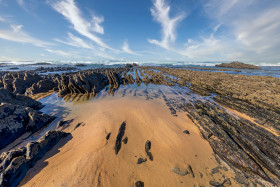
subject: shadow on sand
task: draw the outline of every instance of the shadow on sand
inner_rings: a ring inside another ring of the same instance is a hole
[[[69,141],[73,138],[71,134],[69,134],[69,135],[59,141],[51,150],[47,152],[43,158],[37,161],[34,167],[29,169],[29,170],[23,179],[20,183],[20,186],[24,185],[35,176],[48,165],[48,161],[45,161],[48,159],[59,153],[60,151],[59,149],[62,147]]]

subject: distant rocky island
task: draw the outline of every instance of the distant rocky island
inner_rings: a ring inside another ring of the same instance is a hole
[[[260,69],[259,67],[254,65],[242,63],[243,62],[234,61],[230,63],[223,63],[215,65],[215,67],[224,67],[229,68],[244,69]]]

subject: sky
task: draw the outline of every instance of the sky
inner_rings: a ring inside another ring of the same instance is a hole
[[[88,61],[92,62],[115,61],[150,62],[176,61],[185,62],[207,62],[240,61],[259,64],[280,64],[280,0],[168,0],[48,0],[0,0],[0,61],[19,61],[23,60],[42,61]]]

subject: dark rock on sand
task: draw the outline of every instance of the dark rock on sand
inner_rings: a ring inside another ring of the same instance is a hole
[[[23,179],[28,170],[34,166],[36,162],[44,156],[46,152],[47,152],[62,138],[69,134],[58,131],[49,131],[41,138],[37,142],[33,142],[29,143],[26,147],[24,147],[14,150],[7,152],[2,153],[0,157],[0,186],[7,187],[13,187],[17,186],[19,182]]]
[[[118,136],[117,134],[115,145],[114,147],[116,155],[117,155],[120,149],[121,149],[121,145],[122,139],[124,135],[126,127],[126,122],[124,121],[121,125],[119,129]]]
[[[169,107],[169,109],[171,113],[171,114],[176,115],[176,111],[173,107]]]
[[[144,182],[140,181],[137,181],[135,184],[136,187],[144,187]]]
[[[222,63],[214,66],[219,67],[233,68],[238,69],[262,69],[257,66],[249,64],[241,63],[243,62],[233,61],[235,62],[227,63]]]
[[[148,157],[151,161],[153,161],[153,157],[151,152],[150,151],[151,147],[151,143],[148,139],[145,144],[145,151]]]
[[[208,183],[212,186],[219,187],[226,187],[231,186],[231,182],[229,178],[226,179],[222,182],[215,181],[211,181]]]
[[[81,126],[83,123],[83,122],[79,123],[74,127],[74,130]]]
[[[127,144],[128,140],[128,137],[126,137],[121,141],[125,144]]]
[[[182,132],[189,135],[191,133],[187,130],[185,130]]]
[[[144,158],[139,158],[137,162],[137,164],[142,164],[142,163],[147,161],[147,158],[143,159]]]
[[[150,150],[151,148],[151,143],[148,139],[145,144],[145,150],[146,152]]]
[[[181,176],[185,176],[185,175],[189,174],[189,171],[186,169],[175,167],[171,169],[173,170],[172,171],[177,174]]]
[[[109,132],[106,137],[106,140],[109,140],[111,133],[112,132]]]
[[[188,169],[193,178],[195,177],[194,173],[191,166],[189,165],[188,164]]]
[[[63,126],[68,122],[66,121],[61,120],[62,121],[60,121],[57,123],[57,127],[55,128],[58,128]]]

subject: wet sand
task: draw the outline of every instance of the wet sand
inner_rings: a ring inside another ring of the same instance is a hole
[[[234,178],[234,174],[229,168],[216,173],[211,171],[219,165],[208,142],[202,138],[199,131],[195,125],[186,117],[186,113],[178,112],[176,117],[171,114],[168,108],[162,99],[158,99],[148,100],[142,97],[130,97],[132,96],[120,97],[116,96],[97,99],[93,101],[80,105],[74,105],[66,119],[75,119],[65,131],[72,132],[73,138],[67,142],[62,141],[46,154],[44,158],[37,162],[34,168],[30,169],[25,177],[20,184],[20,186],[134,186],[136,181],[143,181],[146,186],[198,186],[200,185],[209,186],[209,181],[216,181],[223,182],[225,178]],[[116,138],[120,125],[126,120],[126,128],[124,137],[128,136],[128,143],[122,145],[118,155],[115,154],[114,147]],[[149,160],[141,164],[137,164],[138,158],[147,158],[145,151],[145,141],[151,140],[151,151],[154,158],[153,162]],[[195,176],[194,179],[190,173],[185,176],[180,176],[172,171],[174,168],[187,169],[189,164],[192,168]],[[231,180],[232,186],[239,186],[234,180]],[[111,132],[110,140],[106,140],[106,135]],[[76,124],[83,122],[82,125],[75,129]],[[183,133],[184,130],[188,130],[190,135]]]

